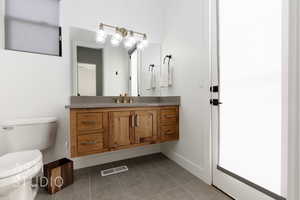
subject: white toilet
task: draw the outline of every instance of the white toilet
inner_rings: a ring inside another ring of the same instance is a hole
[[[57,126],[56,122],[56,118],[37,118],[33,119],[28,119],[12,121],[8,121],[0,124],[0,146],[5,146],[5,154],[0,157],[0,200],[34,200],[38,190],[38,187],[33,187],[32,180],[35,177],[41,172],[43,165],[42,154],[40,150],[46,149],[53,145],[55,139]]]

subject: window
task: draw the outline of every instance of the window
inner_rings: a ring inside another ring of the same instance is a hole
[[[5,48],[11,50],[21,51],[28,52],[51,55],[61,56],[61,29],[59,26],[59,0],[5,0]]]

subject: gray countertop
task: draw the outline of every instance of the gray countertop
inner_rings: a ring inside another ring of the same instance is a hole
[[[131,103],[133,104],[125,103],[127,104],[122,103],[116,104],[118,103],[105,103],[87,104],[85,103],[81,104],[77,104],[67,105],[66,108],[112,108],[129,107],[147,107],[164,106],[176,106],[180,105],[177,103],[172,102],[168,103]]]
[[[127,103],[126,104],[122,103],[115,103],[108,98],[114,99],[112,98],[114,97],[71,97],[71,104],[64,107],[69,108],[112,108],[133,107],[148,107],[169,106],[179,106],[180,104],[180,97],[135,97],[135,102],[131,104]]]

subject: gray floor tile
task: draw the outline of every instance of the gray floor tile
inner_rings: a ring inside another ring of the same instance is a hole
[[[121,173],[117,175],[119,183],[125,187],[132,187],[143,184],[145,182],[145,178],[143,172],[144,171],[139,168],[133,168],[129,167],[129,170],[127,172]]]
[[[36,198],[36,200],[54,200],[54,196],[50,195],[42,188],[38,190],[40,191],[39,192]]]
[[[74,173],[74,184],[53,195],[48,194],[41,189],[36,200],[121,200],[119,199],[126,200],[230,200],[230,199],[214,188],[205,184],[187,171],[161,154],[156,154],[147,156],[125,160],[88,168],[77,170]],[[126,165],[129,167],[129,171],[120,174],[103,177],[101,175],[101,170],[121,165]]]
[[[90,186],[90,178],[88,175],[87,177],[81,178],[75,178],[75,180],[74,184],[67,187],[53,195],[55,200],[80,200],[82,199],[89,200],[91,199]]]
[[[161,200],[172,200],[176,199],[181,200],[194,200],[193,196],[188,192],[184,190],[185,189],[178,187],[180,188],[174,188],[174,189],[160,195],[161,196]]]
[[[180,166],[176,164],[175,165],[173,161],[166,159],[159,162],[159,166],[160,170],[168,174],[173,178],[175,179],[175,181],[181,184],[184,184],[193,181],[193,180],[195,181],[199,178],[197,178],[189,172]]]
[[[212,199],[213,200],[231,200],[233,199],[220,192],[219,193],[215,195]]]
[[[212,200],[219,192],[213,187],[209,185],[208,185],[202,181],[198,179],[199,180],[194,180],[190,182],[183,185],[182,186],[186,191],[190,192],[195,199],[196,200]]]
[[[99,186],[115,184],[119,184],[118,177],[117,175],[103,176],[105,177],[101,176],[101,175],[100,171],[96,171],[92,173],[91,173],[90,177],[91,181],[91,187],[93,190],[95,186],[97,188]]]
[[[92,192],[92,200],[116,200],[123,199],[125,195],[124,191],[120,184],[108,184],[104,185],[97,185],[91,190]]]
[[[126,191],[130,196],[141,199],[145,198],[149,199],[159,193],[165,192],[177,186],[173,179],[169,176],[166,174],[162,173],[144,172],[144,177],[143,182],[132,187],[127,187],[125,186]]]

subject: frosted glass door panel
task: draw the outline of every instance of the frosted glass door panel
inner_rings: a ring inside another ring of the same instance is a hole
[[[61,51],[59,19],[59,0],[5,0],[5,48],[11,50],[30,52],[43,54],[56,55],[61,55]]]
[[[5,1],[6,9],[6,16],[15,17],[20,19],[24,19],[30,21],[41,22],[53,25],[54,26],[58,26],[59,24],[59,0],[7,0]]]
[[[282,0],[221,0],[219,3],[219,32],[220,80],[221,90],[220,97],[224,104],[220,108],[220,150],[219,165],[224,168],[244,178],[277,194],[281,194],[281,81],[282,51],[281,53],[282,31],[281,23],[282,13]]]
[[[54,55],[59,55],[60,49],[60,33],[59,27],[23,21],[7,17],[6,20],[5,30],[6,40],[5,45],[6,49],[13,50],[29,52],[45,54]]]

